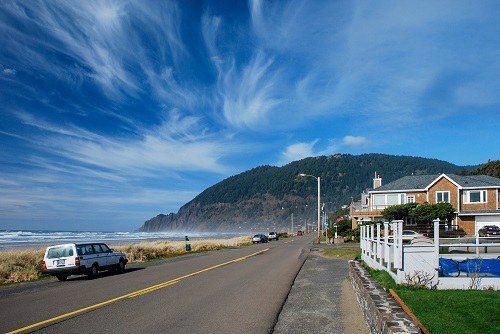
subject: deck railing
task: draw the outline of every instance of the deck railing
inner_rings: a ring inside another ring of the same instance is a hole
[[[500,240],[489,238],[453,238],[439,239],[439,220],[434,221],[433,238],[414,238],[411,245],[403,242],[403,221],[398,220],[390,223],[379,223],[368,225],[361,225],[360,230],[360,245],[362,252],[362,260],[369,266],[378,270],[384,270],[390,274],[398,284],[415,284],[415,281],[424,282],[429,287],[441,289],[459,289],[474,288],[481,289],[492,288],[500,291],[500,276],[484,276],[477,268],[472,272],[463,272],[457,277],[443,277],[442,270],[440,275],[440,258],[452,259],[454,261],[464,261],[472,259],[497,259],[500,266]]]

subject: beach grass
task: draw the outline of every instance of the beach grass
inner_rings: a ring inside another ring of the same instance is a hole
[[[45,249],[24,249],[22,250],[8,250],[0,252],[0,285],[2,285],[30,281],[39,279],[41,277],[42,261],[44,255]]]
[[[183,255],[189,253],[217,250],[225,248],[245,246],[251,244],[251,236],[242,236],[228,239],[202,239],[189,241],[192,250],[186,251],[186,241],[175,241],[161,240],[123,245],[108,245],[115,250],[124,252],[129,260],[129,263],[150,261]],[[45,248],[38,249],[21,249],[0,251],[0,285],[5,285],[37,280],[47,277],[41,274],[43,256],[44,258]]]
[[[149,242],[144,242],[119,246],[110,246],[116,251],[125,252],[130,263],[137,262],[144,262],[167,258],[182,255],[188,253],[209,251],[232,247],[236,247],[250,244],[252,239],[248,236],[243,237],[237,237],[229,239],[207,239],[193,240],[188,242],[182,241],[175,241],[161,240]],[[191,244],[191,251],[186,251],[186,243]]]

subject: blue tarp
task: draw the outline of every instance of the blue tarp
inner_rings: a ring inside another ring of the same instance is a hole
[[[482,276],[493,276],[500,277],[500,257],[494,259],[482,259],[478,258],[462,260],[456,260],[445,258],[439,258],[439,275],[446,277],[458,277],[461,273],[465,274],[476,273]]]

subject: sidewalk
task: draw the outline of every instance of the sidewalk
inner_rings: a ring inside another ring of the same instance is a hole
[[[368,334],[369,330],[363,317],[352,286],[349,280],[348,267],[348,259],[332,259],[321,256],[318,250],[329,246],[323,245],[311,248],[311,251],[296,278],[293,286],[280,314],[276,325],[272,334],[304,334],[309,333]]]

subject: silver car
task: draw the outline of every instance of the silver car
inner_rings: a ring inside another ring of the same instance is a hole
[[[255,234],[252,240],[253,244],[261,242],[263,243],[267,243],[269,240],[267,236],[263,234]]]

